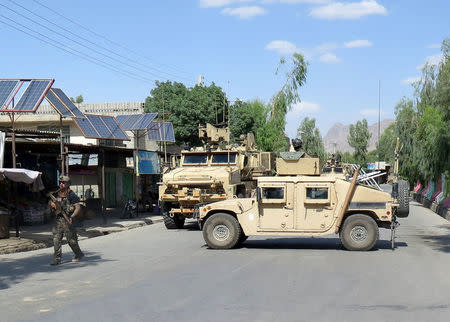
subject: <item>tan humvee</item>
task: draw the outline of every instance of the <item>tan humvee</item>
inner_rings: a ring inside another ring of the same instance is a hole
[[[397,197],[398,186],[391,194],[357,183],[359,170],[355,171],[351,182],[346,180],[342,176],[320,175],[317,158],[299,157],[297,152],[289,158],[283,157],[277,160],[277,171],[284,176],[258,177],[256,198],[239,198],[198,206],[196,216],[202,229],[205,241],[211,248],[222,249],[231,248],[246,240],[247,236],[273,235],[284,236],[318,236],[338,233],[345,248],[349,250],[369,250],[373,248],[379,236],[379,228],[390,228],[392,244],[394,245],[396,217],[407,217],[409,209],[409,204],[399,205]],[[402,188],[400,193],[408,193]]]
[[[235,197],[249,197],[251,193],[256,187],[256,177],[266,174],[271,170],[271,153],[257,152],[253,137],[249,134],[240,145],[229,145],[229,127],[219,128],[207,124],[206,127],[199,127],[199,137],[208,141],[204,147],[197,148],[192,151],[182,151],[180,165],[173,169],[164,169],[163,177],[159,187],[159,198],[161,210],[165,224],[168,229],[182,228],[186,218],[193,218],[194,208],[196,204],[213,202]]]

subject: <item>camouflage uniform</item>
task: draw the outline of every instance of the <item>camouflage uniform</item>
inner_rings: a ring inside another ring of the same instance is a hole
[[[56,216],[56,221],[55,225],[52,230],[53,234],[54,250],[54,263],[61,263],[62,252],[61,248],[63,235],[65,235],[66,239],[68,243],[75,255],[74,259],[75,258],[80,258],[84,256],[78,244],[78,239],[76,229],[73,224],[69,225],[61,213]],[[75,209],[75,205],[81,201],[76,194],[70,189],[67,197],[63,197],[55,196],[61,204],[61,208],[64,210],[68,217],[72,215]]]

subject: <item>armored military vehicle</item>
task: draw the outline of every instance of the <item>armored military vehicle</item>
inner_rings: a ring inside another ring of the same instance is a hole
[[[398,224],[396,217],[407,217],[409,212],[407,181],[400,181],[394,185],[391,194],[366,185],[359,178],[359,168],[354,171],[351,181],[346,180],[342,174],[332,175],[321,175],[318,158],[308,156],[299,151],[283,153],[277,160],[277,176],[264,176],[257,179],[256,196],[251,198],[237,198],[199,206],[195,216],[198,220],[205,240],[209,247],[217,249],[225,249],[232,248],[246,240],[248,236],[276,235],[281,236],[320,236],[334,233],[339,235],[344,247],[349,250],[363,251],[372,249],[379,237],[379,228],[391,229],[391,241],[394,248],[395,230]]]
[[[267,152],[258,152],[252,135],[247,135],[239,144],[229,145],[230,132],[228,127],[219,127],[209,124],[199,128],[199,137],[204,140],[204,146],[190,150],[182,151],[180,165],[172,169],[164,169],[163,177],[159,187],[159,198],[161,210],[166,228],[171,229],[182,228],[186,218],[192,218],[194,213],[194,205],[201,203],[206,203],[223,200],[235,197],[249,197],[256,187],[256,177],[268,174],[272,168],[272,155]]]

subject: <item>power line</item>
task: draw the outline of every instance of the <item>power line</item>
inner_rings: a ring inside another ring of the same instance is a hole
[[[63,30],[68,33],[85,41],[106,51],[107,52],[112,54],[116,56],[132,62],[136,64],[159,73],[165,74],[171,77],[178,78],[182,78],[186,80],[191,80],[180,76],[178,76],[158,69],[141,63],[135,60],[119,54],[112,50],[92,41],[73,32],[68,29],[63,27],[40,15],[32,11],[12,0],[7,0],[13,3],[17,6],[39,18]],[[112,59],[109,55],[103,54],[106,56],[111,59]],[[160,77],[150,72],[149,73],[158,77]],[[13,9],[7,8],[11,11]],[[63,37],[67,38],[66,36],[62,35]],[[136,67],[132,66],[133,68],[137,69]],[[51,30],[51,31],[56,33],[55,31]],[[75,42],[73,39],[69,39]],[[28,20],[29,18],[24,17]],[[118,62],[123,63],[121,62],[117,60]],[[47,29],[47,27],[43,27]],[[97,52],[99,51],[93,50]],[[138,69],[142,71],[142,69]]]
[[[30,36],[46,43],[52,46],[62,50],[98,65],[115,72],[119,73],[123,75],[137,80],[153,83],[153,80],[149,79],[128,71],[120,69],[108,63],[102,61],[70,47],[69,47],[62,43],[44,35],[25,26],[1,14],[0,17],[4,18],[10,21],[15,24],[19,25],[24,28],[40,35],[41,37],[36,36],[15,26],[4,21],[0,20],[0,22],[6,25]],[[41,38],[42,37],[46,38],[50,40],[50,41]],[[54,43],[51,43],[52,40]],[[53,44],[55,43],[60,45]],[[71,49],[69,50],[65,48]]]
[[[81,46],[98,54],[108,58],[114,61],[132,68],[136,70],[141,72],[148,73],[154,76],[158,77],[160,76],[129,64],[107,54],[102,53],[102,52],[95,49],[90,46],[86,46],[86,45],[74,39],[54,30],[44,25],[33,19],[29,18],[13,9],[10,8],[2,4],[0,4],[3,7],[28,20],[52,32],[73,42]],[[49,21],[47,19],[40,17],[43,19],[47,21]]]
[[[178,68],[157,62],[139,53],[112,40],[111,40],[104,36],[69,18],[59,13],[53,9],[43,4],[39,1],[37,0],[33,0],[34,2],[50,11],[59,16],[69,21],[74,24],[91,33],[98,37],[103,39],[125,50],[133,53],[149,61],[157,64],[161,66],[169,68],[175,71],[177,71],[190,76],[190,74]]]

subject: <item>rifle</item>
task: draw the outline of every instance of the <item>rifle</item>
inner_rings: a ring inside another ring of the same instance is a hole
[[[62,208],[60,203],[53,194],[54,193],[50,193],[47,195],[56,205],[56,209],[54,209],[55,215],[62,214],[64,218],[67,222],[67,223],[71,224],[69,217],[65,211]]]

